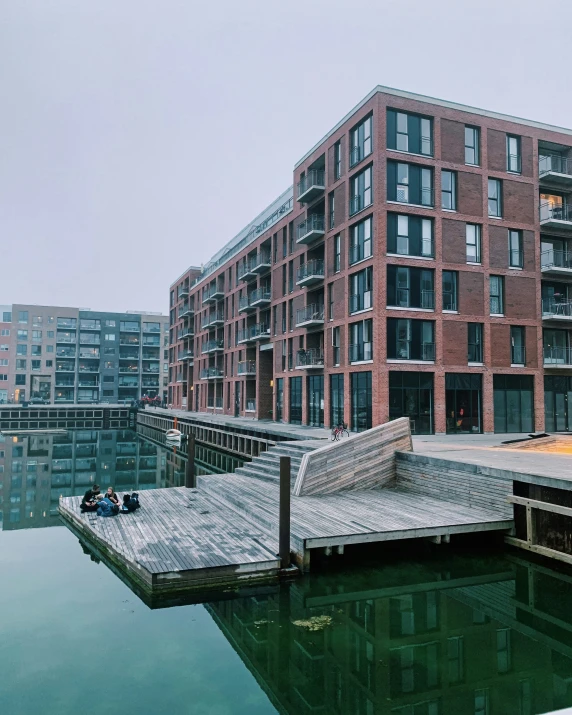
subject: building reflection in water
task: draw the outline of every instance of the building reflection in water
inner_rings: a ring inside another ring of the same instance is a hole
[[[111,484],[118,491],[141,491],[154,488],[180,486],[184,484],[186,457],[167,447],[158,439],[152,439],[152,430],[145,436],[130,430],[76,430],[61,434],[40,434],[7,436],[0,434],[0,525],[4,530],[51,526],[61,524],[58,514],[59,497],[83,495],[92,484],[98,483],[103,491]],[[197,444],[196,469],[198,474],[229,473],[242,464],[242,460]]]

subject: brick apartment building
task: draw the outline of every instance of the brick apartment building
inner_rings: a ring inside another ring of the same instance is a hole
[[[572,254],[568,248],[572,233],[572,130],[378,86],[294,166],[294,184],[202,268],[190,268],[170,288],[170,402],[185,409],[314,425],[347,422],[354,431],[405,415],[410,416],[413,432],[524,432],[536,429],[568,430],[572,419],[567,399],[572,390]]]
[[[0,308],[0,404],[25,402],[31,398],[40,397],[52,403],[84,403],[129,401],[144,396],[166,396],[168,379],[167,367],[168,317],[157,313],[109,313],[66,307],[13,304]]]

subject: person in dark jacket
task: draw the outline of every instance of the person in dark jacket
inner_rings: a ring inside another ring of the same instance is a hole
[[[98,501],[97,516],[109,517],[113,516],[119,513],[119,507],[106,497],[101,498],[101,495]]]
[[[97,511],[98,506],[97,501],[97,495],[99,495],[99,485],[95,484],[90,488],[86,491],[82,499],[80,508],[82,512],[86,512]]]
[[[137,492],[132,494],[133,495],[125,494],[123,498],[123,504],[121,508],[121,512],[124,513],[132,512],[139,508],[140,506]]]
[[[119,506],[119,499],[112,486],[109,486],[105,495],[104,494],[105,498],[109,499],[112,503]]]

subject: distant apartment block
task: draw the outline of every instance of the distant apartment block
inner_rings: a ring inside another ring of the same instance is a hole
[[[191,268],[172,284],[170,295],[170,402],[184,409],[319,426],[345,422],[356,432],[396,417],[409,416],[414,433],[528,432],[536,429],[569,430],[572,426],[572,191],[572,130],[378,86],[331,130],[294,167],[293,185],[200,269]]]
[[[139,399],[145,395],[166,397],[168,381],[168,318],[160,314],[148,313],[111,313],[63,307],[14,304],[0,307],[0,403],[21,403],[34,398],[41,398],[52,403],[114,403]]]

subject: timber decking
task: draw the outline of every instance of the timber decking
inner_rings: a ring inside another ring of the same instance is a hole
[[[141,507],[137,512],[107,518],[80,512],[81,497],[69,497],[60,500],[60,514],[84,537],[106,550],[108,556],[127,569],[132,577],[142,586],[153,590],[162,589],[221,587],[248,580],[276,576],[279,565],[275,546],[267,535],[246,521],[221,508],[217,500],[194,489],[172,488],[147,491],[141,494]]]

